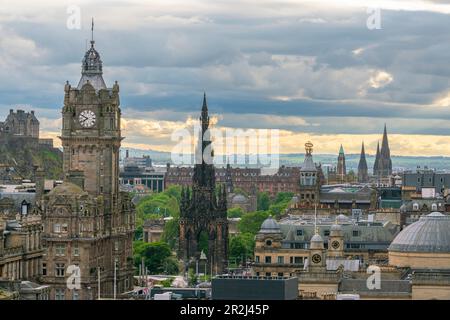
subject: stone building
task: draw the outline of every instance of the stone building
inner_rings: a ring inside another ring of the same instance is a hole
[[[119,191],[119,151],[122,139],[120,127],[121,117],[119,94],[119,86],[116,81],[112,89],[107,88],[102,77],[102,62],[92,39],[91,46],[85,55],[82,64],[82,76],[77,87],[73,88],[67,81],[65,87],[61,140],[63,148],[63,169],[66,180],[47,194],[40,190],[45,183],[37,181],[37,194],[43,195],[37,199],[37,206],[42,213],[43,225],[43,241],[47,251],[42,263],[42,281],[52,286],[51,299],[61,300],[68,299],[91,299],[110,297],[130,290],[133,285],[133,275],[132,242],[135,222],[134,207],[128,194]],[[68,277],[79,275],[80,287],[72,289],[67,286]]]
[[[270,217],[264,221],[256,237],[255,256],[253,267],[253,273],[258,276],[293,276],[299,270],[307,269],[310,257],[311,243],[315,239],[321,238],[324,242],[323,249],[327,251],[327,257],[323,256],[324,267],[328,270],[336,270],[341,263],[346,270],[357,271],[367,264],[387,260],[388,253],[387,249],[397,233],[399,229],[388,222],[381,222],[353,221],[343,215],[333,217],[321,217],[316,224],[310,217],[290,217],[282,219],[278,222]]]
[[[0,220],[0,280],[37,280],[41,273],[41,263],[44,251],[41,241],[41,216],[33,212],[24,212],[24,214],[18,213],[15,219],[11,219],[1,213]]]
[[[187,266],[195,259],[199,259],[202,249],[199,245],[200,239],[204,234],[208,240],[208,245],[206,249],[208,269],[210,269],[217,274],[223,273],[226,269],[228,256],[228,231],[227,208],[227,195],[225,186],[221,187],[216,194],[216,178],[214,165],[206,161],[204,157],[206,149],[211,147],[210,137],[208,136],[209,120],[208,109],[206,99],[204,95],[202,110],[200,119],[201,129],[200,139],[196,151],[197,159],[192,180],[192,190],[183,188],[180,209],[179,236],[179,256]],[[211,148],[211,157],[213,157],[213,152]]]
[[[22,110],[17,110],[15,113],[13,109],[11,109],[5,121],[0,123],[0,133],[13,135],[16,136],[39,138],[39,122],[35,115],[33,110],[29,113]]]
[[[412,286],[412,299],[450,299],[450,216],[437,212],[432,212],[407,227],[398,234],[389,247],[389,264],[404,270],[411,275],[410,279]]]

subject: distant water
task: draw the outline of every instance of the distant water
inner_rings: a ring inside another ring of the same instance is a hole
[[[429,157],[405,156],[392,156],[393,169],[402,171],[405,170],[415,170],[419,165],[421,168],[428,167],[429,169],[446,170],[450,171],[450,157],[437,156]],[[162,152],[151,150],[146,150],[127,148],[121,148],[121,159],[125,158],[125,151],[129,150],[130,157],[141,157],[144,155],[148,155],[151,157],[155,164],[165,164],[171,161],[171,154],[168,152]],[[282,154],[280,157],[280,164],[288,166],[300,166],[304,158],[304,154]],[[337,155],[325,154],[313,154],[314,162],[321,163],[323,167],[332,166],[336,166],[337,162]],[[347,171],[352,170],[356,172],[358,166],[360,155],[358,154],[348,154],[346,157],[346,163]],[[370,174],[372,172],[375,156],[370,155],[366,155],[369,172]]]

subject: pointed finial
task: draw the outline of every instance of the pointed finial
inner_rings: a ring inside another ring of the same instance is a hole
[[[92,16],[91,29],[91,43],[94,43],[94,19]]]
[[[207,109],[206,95],[205,91],[204,93],[203,102],[202,109],[205,110]]]

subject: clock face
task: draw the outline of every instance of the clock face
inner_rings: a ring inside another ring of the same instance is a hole
[[[311,259],[313,263],[317,264],[321,262],[321,256],[318,254],[314,254]]]
[[[96,116],[94,112],[90,110],[85,110],[81,112],[79,116],[79,122],[82,127],[86,128],[90,128],[94,126],[96,121]]]
[[[340,247],[340,243],[337,241],[333,241],[331,244],[332,248],[334,249],[338,249]]]

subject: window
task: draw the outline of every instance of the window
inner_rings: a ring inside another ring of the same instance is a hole
[[[266,277],[271,277],[271,273],[270,272],[266,272],[265,276],[266,274]]]
[[[55,300],[65,300],[65,289],[56,289],[55,292]]]
[[[256,272],[256,276],[259,277],[260,276],[260,272]]]
[[[65,244],[56,244],[55,249],[55,255],[58,256],[64,256],[65,254],[66,248]]]
[[[42,275],[45,276],[47,275],[47,265],[48,264],[44,263],[42,265]]]
[[[119,242],[117,241],[115,241],[115,251],[118,251],[119,249]]]
[[[300,229],[296,231],[297,236],[303,236],[303,231],[304,230]]]
[[[359,237],[360,235],[360,231],[358,230],[353,230],[352,232],[352,236],[355,237]]]
[[[61,233],[61,224],[57,223],[59,224],[54,224],[53,228],[53,232],[56,233]]]
[[[79,248],[78,244],[75,244],[73,247],[73,255],[75,256],[79,256]]]
[[[324,236],[329,236],[330,234],[330,230],[324,230]]]
[[[266,239],[266,244],[267,246],[271,246],[272,244],[272,242],[269,238],[267,241]]]
[[[79,294],[77,290],[73,290],[72,293],[72,300],[79,300]]]
[[[278,273],[278,277],[283,277],[285,275],[282,273]]]
[[[303,258],[301,257],[295,257],[294,260],[294,264],[302,264],[303,262]]]
[[[255,262],[259,263],[260,261],[260,256],[255,256]]]
[[[62,263],[57,263],[56,266],[56,277],[64,277],[65,273],[65,265]]]
[[[68,225],[66,224],[62,224],[61,227],[61,232],[66,233],[68,232]]]
[[[271,256],[266,256],[265,259],[265,263],[271,263]]]
[[[282,264],[284,264],[284,257],[282,256],[278,256],[277,263]]]

